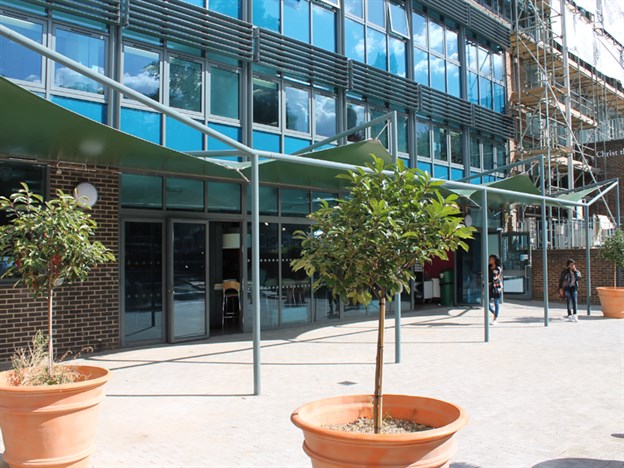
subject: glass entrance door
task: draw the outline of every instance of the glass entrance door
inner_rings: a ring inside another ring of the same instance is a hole
[[[530,288],[531,282],[531,249],[530,234],[526,232],[503,233],[503,252],[502,256],[503,266],[504,290],[505,295],[513,295],[514,298],[525,299],[530,299],[532,296]]]
[[[168,278],[169,327],[170,341],[179,341],[208,335],[207,316],[208,309],[207,304],[207,223],[199,222],[193,222],[171,221],[169,225],[170,243]]]

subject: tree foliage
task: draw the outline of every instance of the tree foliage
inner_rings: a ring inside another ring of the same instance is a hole
[[[368,304],[374,298],[379,299],[383,297],[389,300],[404,288],[409,288],[409,282],[413,277],[412,267],[417,264],[423,264],[436,257],[446,259],[449,252],[459,248],[468,249],[465,239],[471,239],[474,228],[465,226],[454,194],[444,197],[440,191],[440,182],[434,181],[425,173],[417,169],[407,169],[401,161],[386,168],[382,159],[374,158],[374,162],[368,165],[372,172],[359,169],[342,176],[350,181],[351,190],[348,197],[337,201],[335,207],[323,202],[322,207],[309,216],[316,223],[311,232],[298,232],[298,238],[302,240],[302,255],[291,263],[295,270],[304,269],[308,275],[315,278],[314,288],[326,286],[339,296],[360,304]]]
[[[624,234],[621,229],[617,229],[614,234],[606,239],[601,246],[600,252],[603,259],[614,262],[616,267],[620,268],[624,268]]]

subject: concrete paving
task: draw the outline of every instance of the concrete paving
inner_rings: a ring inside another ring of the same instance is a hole
[[[503,468],[624,467],[624,320],[605,319],[597,310],[591,316],[581,315],[579,323],[563,321],[561,304],[551,305],[551,323],[544,328],[542,303],[533,302],[504,303],[499,324],[491,329],[491,342],[483,343],[483,309],[431,308],[403,316],[401,364],[394,364],[393,319],[388,319],[384,392],[426,395],[448,400],[463,406],[470,415],[470,423],[458,435],[459,450],[450,466],[455,468],[484,467]],[[250,335],[220,336],[201,342],[126,350],[89,357],[90,361],[114,370],[102,408],[93,461],[94,467],[310,467],[310,463],[301,448],[302,433],[289,422],[290,413],[300,404],[327,396],[372,392],[376,333],[374,319],[269,331],[262,333],[262,395],[253,397],[252,348]]]

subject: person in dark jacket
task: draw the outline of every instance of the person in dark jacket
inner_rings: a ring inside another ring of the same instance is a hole
[[[575,261],[572,259],[568,259],[566,268],[561,273],[559,281],[559,293],[560,297],[565,297],[567,305],[567,314],[564,318],[571,322],[578,322],[577,312],[578,304],[578,289],[581,276],[580,272],[577,270]]]
[[[500,302],[502,294],[502,265],[499,257],[495,255],[489,255],[489,297],[490,299],[489,310],[494,316],[491,325],[496,325],[500,310]]]

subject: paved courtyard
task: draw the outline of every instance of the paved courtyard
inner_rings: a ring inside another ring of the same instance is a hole
[[[531,302],[504,304],[499,325],[491,328],[491,343],[483,343],[483,314],[481,309],[429,309],[403,316],[402,363],[394,364],[393,320],[388,320],[384,392],[433,396],[454,402],[466,408],[471,421],[458,435],[459,450],[451,465],[455,468],[480,467],[506,468],[519,467],[624,467],[624,321],[604,319],[598,311],[591,316],[582,315],[579,323],[563,322],[561,304],[551,305],[551,325],[544,328],[542,303]],[[262,396],[253,396],[252,349],[250,335],[214,337],[204,342],[126,350],[94,356],[89,360],[114,370],[102,409],[93,462],[95,467],[307,467],[311,465],[301,449],[302,435],[289,421],[291,411],[304,402],[328,396],[372,392],[376,333],[374,319],[326,326],[291,328],[262,334]]]

